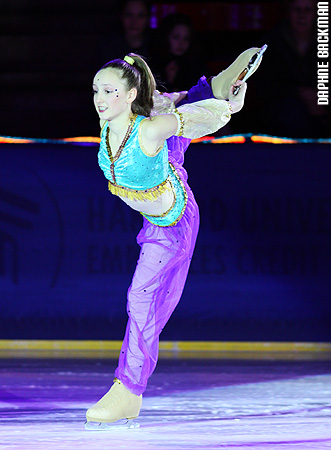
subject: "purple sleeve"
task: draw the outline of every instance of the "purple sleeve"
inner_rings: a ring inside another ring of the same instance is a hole
[[[176,106],[180,106],[189,103],[193,103],[202,100],[210,98],[214,98],[211,87],[204,75],[199,79],[198,83],[189,90],[185,98],[179,102]],[[178,163],[182,165],[184,161],[184,154],[190,143],[192,139],[177,136],[173,136],[167,140],[169,153],[170,158]]]
[[[207,80],[205,76],[202,76],[196,85],[190,88],[185,98],[179,102],[176,106],[180,106],[184,104],[191,103],[202,100],[210,98],[214,98],[214,96],[210,85]]]

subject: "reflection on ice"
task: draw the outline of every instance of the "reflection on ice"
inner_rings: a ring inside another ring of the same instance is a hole
[[[106,431],[111,432],[119,430],[126,430],[138,428],[140,427],[140,423],[138,421],[128,420],[121,420],[115,423],[104,423],[86,422],[85,425],[85,430],[90,431],[98,432],[99,431]]]
[[[25,362],[23,367],[19,362],[0,361],[0,421],[1,433],[0,448],[23,450],[28,449],[88,449],[173,450],[238,449],[249,448],[258,450],[285,449],[331,449],[331,362],[298,363],[286,365],[279,363],[221,362],[174,362],[160,363],[145,395],[140,417],[134,421],[141,427],[132,429],[110,428],[105,433],[85,432],[85,410],[102,395],[111,381],[113,368],[109,362],[98,363],[91,361],[75,361]]]

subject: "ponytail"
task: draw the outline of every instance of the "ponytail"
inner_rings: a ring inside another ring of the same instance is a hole
[[[130,52],[123,60],[119,59],[116,59],[104,65],[101,69],[112,68],[118,70],[121,74],[121,78],[125,79],[128,90],[135,88],[137,89],[137,96],[132,105],[132,112],[141,115],[148,117],[150,116],[153,105],[153,94],[156,88],[156,83],[153,75],[149,67],[143,58],[138,55]]]

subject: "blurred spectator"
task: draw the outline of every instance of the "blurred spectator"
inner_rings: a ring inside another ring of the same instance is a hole
[[[161,23],[159,28],[157,44],[154,53],[152,64],[154,72],[168,91],[177,91],[189,89],[192,85],[196,84],[200,76],[204,74],[205,69],[198,47],[195,42],[194,38],[194,33],[191,21],[187,15],[179,13],[174,13],[165,17]],[[199,59],[199,65],[195,63]]]
[[[153,42],[153,30],[149,28],[150,18],[150,12],[151,8],[148,0],[124,0],[119,3],[117,14],[118,19],[115,26],[112,26],[110,30],[106,30],[99,48],[98,55],[98,62],[100,66],[110,60],[117,58],[123,58],[127,53],[134,52],[148,59],[151,53],[151,46]]]
[[[316,38],[316,2],[312,0],[288,0],[285,4],[285,20],[274,30],[265,37],[265,43],[269,46],[264,58],[261,69],[254,78],[254,84],[256,91],[258,109],[254,115],[254,131],[282,136],[299,137],[327,137],[330,133],[328,128],[329,114],[327,107],[317,105],[317,61]]]

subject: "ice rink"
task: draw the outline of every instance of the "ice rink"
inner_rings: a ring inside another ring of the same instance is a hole
[[[255,449],[259,450],[280,449],[331,449],[331,361],[270,361],[248,360],[160,360],[155,373],[151,377],[148,389],[145,394],[139,422],[141,428],[93,432],[84,430],[85,410],[98,400],[110,387],[116,360],[98,359],[0,359],[0,381],[1,385],[0,408],[0,448],[23,450],[81,449],[127,449],[134,450]]]

